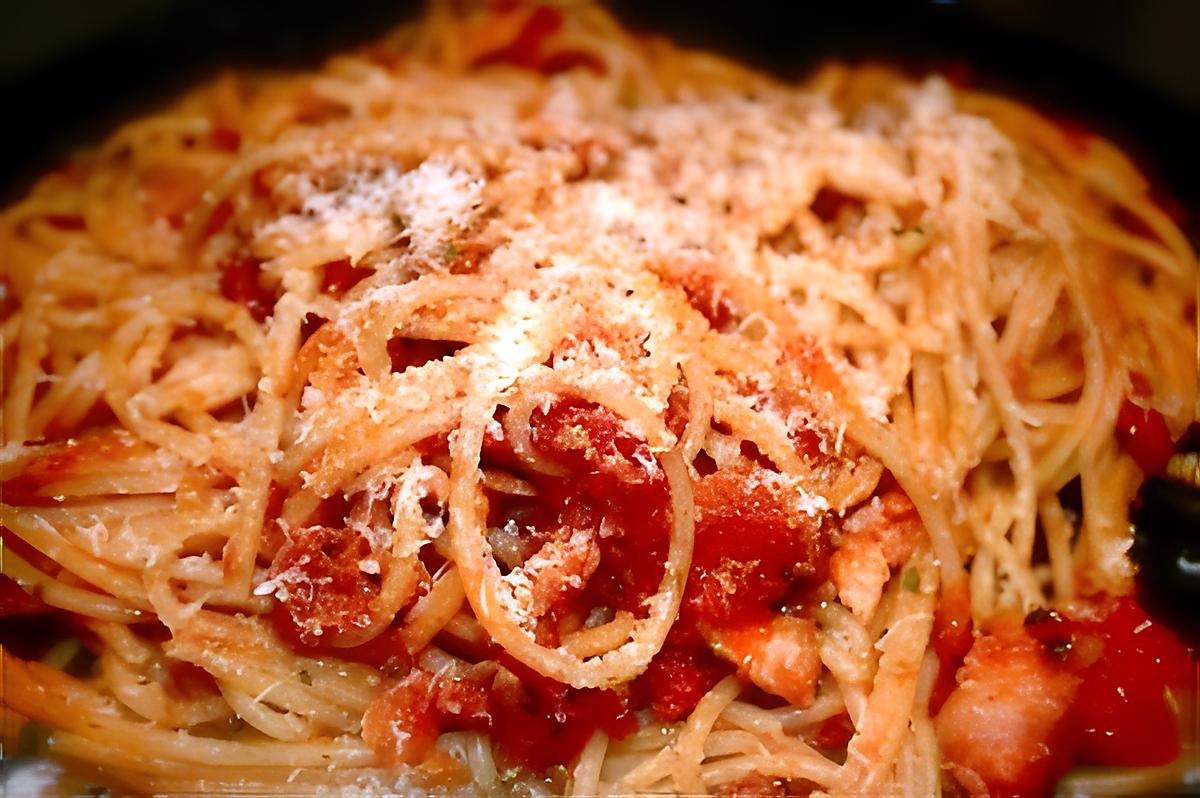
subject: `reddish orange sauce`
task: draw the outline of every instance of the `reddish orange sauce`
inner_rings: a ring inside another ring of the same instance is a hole
[[[605,64],[595,55],[587,51],[570,49],[548,50],[546,46],[548,40],[562,27],[563,19],[560,12],[547,6],[539,6],[529,17],[511,43],[501,48],[483,55],[476,59],[473,65],[479,67],[496,64],[507,64],[537,71],[549,75],[580,66],[590,69],[598,74],[606,73]]]
[[[233,255],[223,259],[217,264],[220,271],[220,292],[226,299],[243,305],[257,321],[262,322],[273,312],[276,297],[272,292],[263,287],[261,280],[261,261],[242,255]]]
[[[1135,461],[1146,475],[1157,475],[1165,473],[1168,462],[1175,453],[1174,443],[1162,415],[1155,410],[1142,407],[1127,399],[1122,403],[1117,420],[1116,435],[1123,448]]]
[[[829,539],[817,523],[796,525],[766,483],[771,474],[757,465],[744,473],[720,472],[700,478],[694,487],[697,515],[695,554],[680,619],[645,673],[625,691],[578,690],[541,676],[488,642],[467,653],[469,659],[500,661],[508,675],[477,675],[474,687],[440,682],[436,677],[413,675],[393,685],[373,703],[363,734],[373,746],[405,761],[419,761],[439,732],[457,729],[487,730],[510,762],[538,771],[574,758],[597,728],[616,739],[636,729],[633,710],[648,705],[669,721],[688,715],[705,692],[735,668],[714,654],[705,635],[717,629],[768,621],[787,596],[826,577]],[[483,461],[520,471],[539,491],[535,500],[501,494],[489,494],[489,527],[516,525],[528,554],[582,529],[601,550],[599,564],[578,592],[563,594],[542,616],[537,633],[544,645],[558,644],[560,624],[597,606],[645,615],[644,600],[657,591],[667,554],[670,524],[669,491],[662,469],[648,448],[612,411],[577,399],[563,399],[531,415],[531,445],[567,473],[556,477],[526,470],[502,436],[486,438]],[[279,550],[271,575],[297,567],[307,576],[330,579],[320,596],[285,599],[275,616],[289,640],[325,650],[324,642],[302,632],[314,619],[333,628],[364,610],[373,588],[355,566],[365,541],[344,540],[345,530],[324,529],[310,540],[290,541]],[[413,728],[412,737],[399,740],[388,730],[387,719]],[[392,645],[386,638],[368,645],[374,652],[363,661],[377,661]],[[358,659],[358,647],[328,652],[347,658]],[[404,353],[403,359],[422,360],[422,353]]]
[[[1001,618],[974,644],[959,675],[959,685],[951,694],[936,719],[943,754],[965,785],[982,783],[993,797],[1050,794],[1055,782],[1074,765],[1149,766],[1166,764],[1179,757],[1178,716],[1167,691],[1187,689],[1195,666],[1187,650],[1172,632],[1151,620],[1132,598],[1101,598],[1077,611],[1074,618],[1051,610],[1032,613],[1022,625]]]
[[[1063,722],[1071,739],[1072,759],[1075,764],[1126,766],[1165,765],[1178,757],[1180,750],[1177,717],[1166,692],[1190,687],[1195,663],[1175,633],[1151,619],[1131,597],[1106,601],[1101,619],[1070,619],[1058,613],[1035,614],[1025,626],[1029,633],[1049,647],[1065,666],[1083,679]]]
[[[476,666],[463,676],[434,675],[418,668],[394,684],[372,703],[363,719],[363,737],[387,764],[417,764],[428,755],[438,735],[445,731],[468,730],[487,732],[497,745],[502,762],[541,771],[575,758],[598,728],[617,740],[635,731],[638,724],[624,696],[608,690],[571,688],[541,676],[502,654],[496,655],[506,669],[503,673],[486,666]]]
[[[370,542],[358,532],[344,527],[313,526],[286,540],[275,556],[267,577],[280,585],[275,594],[278,602],[274,616],[277,625],[289,639],[297,639],[306,646],[317,646],[325,635],[350,632],[365,625],[370,620],[369,603],[379,592],[378,581],[360,567],[359,563],[371,555]]]
[[[24,590],[10,577],[0,574],[0,617],[39,614],[55,611],[54,609]]]
[[[339,297],[374,272],[370,268],[352,266],[350,258],[344,258],[325,264],[322,279],[322,292],[333,296]]]
[[[930,698],[930,713],[935,716],[955,686],[955,675],[962,664],[974,641],[968,584],[964,580],[959,586],[944,591],[935,613],[932,635],[932,647],[939,660],[938,677]]]

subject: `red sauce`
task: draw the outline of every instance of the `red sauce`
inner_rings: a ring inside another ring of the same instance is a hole
[[[1168,462],[1176,451],[1164,418],[1157,411],[1141,407],[1126,398],[1118,413],[1116,434],[1121,446],[1135,461],[1146,475],[1159,475],[1165,473]]]
[[[964,581],[957,586],[944,591],[935,614],[932,635],[932,647],[939,661],[939,672],[930,700],[930,713],[935,716],[955,686],[955,677],[974,641],[972,620],[970,610],[970,597],[968,584]]]
[[[781,498],[766,484],[771,472],[759,467],[745,472],[720,471],[695,481],[694,491],[697,519],[693,560],[680,620],[717,627],[738,626],[769,620],[775,606],[798,581],[817,583],[825,579],[831,545],[818,522],[805,518],[790,518]]]
[[[345,258],[325,264],[322,279],[322,292],[339,298],[347,291],[372,274],[374,270],[364,267],[354,267],[349,258]]]
[[[511,43],[501,48],[478,57],[472,65],[478,67],[499,64],[506,64],[538,71],[544,74],[554,74],[580,66],[590,69],[598,74],[606,73],[605,64],[595,54],[582,50],[570,50],[546,51],[546,42],[562,27],[563,18],[560,12],[547,6],[541,6],[533,11]]]
[[[40,614],[54,611],[54,609],[35,596],[27,592],[14,580],[6,575],[0,574],[0,617]]]
[[[210,140],[213,147],[217,149],[229,152],[236,152],[240,149],[242,138],[241,134],[236,130],[226,127],[218,126],[213,128],[210,134]]]
[[[1166,691],[1189,688],[1196,664],[1176,635],[1164,626],[1153,621],[1132,598],[1107,600],[1100,619],[1069,619],[1059,613],[1035,613],[1025,625],[1029,633],[1049,647],[1068,668],[1082,676],[1082,681],[1064,721],[1070,737],[1075,764],[1126,766],[1149,766],[1169,763],[1179,756],[1178,718]]]
[[[227,299],[244,306],[257,321],[262,322],[273,312],[276,297],[274,293],[263,287],[261,279],[261,261],[248,256],[235,254],[222,259],[218,264],[220,272],[220,293]]]
[[[836,750],[845,748],[853,736],[855,728],[847,713],[843,712],[828,719],[821,724],[813,741],[817,747],[828,750]]]
[[[626,697],[613,691],[571,688],[539,675],[502,653],[492,652],[504,667],[503,671],[476,665],[469,673],[455,677],[434,675],[418,668],[385,690],[368,708],[363,720],[363,737],[386,764],[419,763],[429,754],[438,735],[445,731],[468,730],[487,732],[497,745],[502,762],[540,771],[574,759],[598,728],[614,739],[621,739],[636,730],[637,722]]]
[[[379,592],[378,579],[360,568],[359,563],[371,554],[370,542],[356,531],[342,527],[314,526],[300,530],[279,548],[268,573],[268,579],[279,585],[275,593],[277,602],[272,618],[283,637],[310,647],[317,646],[328,636],[351,632],[368,624],[370,620],[369,603]]]
[[[67,231],[77,231],[86,229],[86,221],[81,215],[73,214],[48,214],[45,218],[49,224],[57,229]]]
[[[670,722],[680,721],[690,714],[700,700],[715,684],[735,670],[733,665],[716,656],[699,635],[689,634],[677,625],[658,654],[654,657],[646,670],[635,682],[640,705],[648,705],[663,719]]]
[[[570,399],[554,403],[545,413],[535,411],[531,419],[531,441],[538,450],[569,472],[569,478],[533,477],[539,491],[538,506],[527,522],[548,534],[563,527],[593,529],[600,552],[600,564],[579,600],[590,606],[605,606],[644,615],[643,601],[657,591],[668,549],[670,522],[666,478],[646,444],[628,432],[615,414],[599,406]]]
[[[151,454],[154,450],[140,439],[111,427],[88,429],[74,438],[59,442],[44,450],[28,464],[23,472],[3,483],[4,501],[9,504],[23,506],[52,506],[60,500],[47,494],[54,483],[90,474],[103,473],[106,467],[126,460]]]
[[[410,367],[419,367],[431,361],[443,359],[452,355],[466,345],[462,342],[452,341],[404,338],[399,337],[389,340],[387,347],[393,372],[401,373]]]
[[[210,215],[205,227],[204,237],[209,238],[223,230],[232,218],[234,209],[233,204],[230,200],[226,199],[220,202],[213,210]]]

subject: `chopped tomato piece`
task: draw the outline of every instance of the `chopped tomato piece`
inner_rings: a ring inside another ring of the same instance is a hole
[[[1082,764],[1125,766],[1146,766],[1166,764],[1179,756],[1178,718],[1166,691],[1190,687],[1194,663],[1186,648],[1170,629],[1150,619],[1132,598],[1121,598],[1100,608],[1098,618],[1069,618],[1057,613],[1042,614],[1026,627],[1084,677],[1067,720],[1072,733],[1076,761]]]
[[[970,608],[970,598],[968,585],[965,580],[957,586],[944,591],[935,613],[932,634],[932,646],[939,662],[938,676],[930,700],[930,713],[936,715],[955,686],[955,675],[974,644],[973,625]]]
[[[363,563],[371,556],[371,546],[364,536],[355,530],[323,526],[315,526],[297,530],[290,535],[273,560],[265,584],[271,585],[279,604],[272,616],[284,638],[296,640],[307,647],[319,644],[323,635],[343,633],[368,626],[371,622],[369,603],[379,593],[379,584]]]
[[[1160,475],[1165,473],[1168,462],[1175,453],[1174,445],[1164,419],[1161,414],[1154,410],[1141,407],[1126,399],[1123,403],[1118,415],[1116,434],[1123,448],[1135,461],[1146,475]]]
[[[430,752],[439,733],[454,730],[488,731],[504,759],[537,772],[574,759],[598,728],[617,740],[636,730],[637,724],[625,697],[614,692],[596,689],[575,689],[542,677],[501,654],[504,669],[480,665],[458,675],[431,674],[418,668],[384,690],[369,706],[363,720],[363,737],[386,765],[420,763]]]
[[[691,713],[701,698],[720,680],[734,671],[733,665],[719,658],[703,643],[682,646],[669,639],[667,644],[652,660],[637,682],[638,688],[658,715],[666,721],[673,722],[681,720]]]
[[[428,672],[416,669],[403,679],[390,685],[369,704],[362,720],[362,736],[385,767],[419,764],[433,747],[439,733],[438,714],[436,710],[433,691],[433,678]]]
[[[797,581],[821,582],[828,570],[829,541],[818,519],[788,507],[784,488],[773,486],[774,473],[760,468],[742,472],[720,471],[698,479],[693,487],[697,513],[694,555],[682,611],[692,620],[716,626],[756,622],[769,617],[771,605],[781,599]]]

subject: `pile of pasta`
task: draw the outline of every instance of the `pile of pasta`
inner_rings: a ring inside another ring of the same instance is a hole
[[[938,622],[968,639],[990,619],[1133,590],[1128,507],[1144,475],[1116,436],[1123,402],[1154,410],[1176,437],[1197,418],[1196,257],[1133,165],[1103,139],[1073,132],[1010,100],[871,67],[828,66],[799,86],[625,30],[593,6],[466,11],[438,3],[420,20],[311,74],[225,74],[163,112],[133,121],[41,182],[2,217],[4,573],[81,648],[68,669],[10,642],[3,659],[7,742],[27,719],[49,729],[48,751],[129,789],[167,793],[513,789],[582,795],[735,790],[931,795],[951,781],[930,709],[939,674]],[[544,727],[563,744],[520,753],[511,739]],[[1078,483],[1079,506],[1059,498]]]

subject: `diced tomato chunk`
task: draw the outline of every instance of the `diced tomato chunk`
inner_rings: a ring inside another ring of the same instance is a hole
[[[1083,675],[1083,681],[1069,715],[1076,760],[1082,764],[1125,766],[1147,766],[1165,764],[1179,756],[1178,717],[1165,691],[1189,688],[1195,663],[1175,633],[1148,617],[1132,598],[1122,598],[1102,605],[1098,618],[1067,618],[1057,613],[1044,615],[1038,622],[1026,625],[1030,633],[1065,656],[1067,663]]]
[[[363,737],[385,764],[416,764],[428,755],[439,733],[454,730],[487,731],[504,761],[539,772],[574,759],[598,728],[617,740],[636,730],[637,723],[624,696],[608,690],[571,688],[539,675],[503,654],[496,655],[505,667],[499,671],[482,664],[461,675],[433,675],[418,669],[387,688],[370,704],[363,720]]]
[[[415,669],[402,680],[391,684],[369,704],[362,720],[362,738],[372,749],[385,767],[419,764],[434,746],[440,730],[433,689],[433,677],[426,671]]]
[[[683,646],[669,642],[651,661],[647,669],[637,680],[638,688],[658,715],[666,721],[675,722],[687,717],[706,693],[723,678],[734,671],[734,666],[718,657],[703,643]]]
[[[930,700],[930,713],[936,715],[955,686],[955,677],[974,641],[968,583],[964,580],[956,586],[945,590],[935,612],[932,636],[932,647],[939,660],[938,676]]]
[[[821,582],[828,570],[829,542],[818,519],[788,509],[781,491],[771,488],[773,474],[762,468],[744,472],[719,471],[695,480],[694,497],[697,512],[694,555],[683,606],[690,620],[717,626],[755,622],[767,616],[772,604],[780,600],[797,581]]]
[[[333,296],[339,297],[364,279],[372,274],[374,270],[364,267],[355,267],[347,257],[339,260],[325,264],[322,279],[322,292]]]
[[[938,736],[946,759],[967,772],[966,781],[981,780],[993,796],[1048,794],[1054,781],[1072,765],[1149,766],[1169,763],[1179,757],[1179,717],[1169,693],[1190,686],[1196,664],[1174,633],[1151,620],[1132,598],[1103,598],[1075,607],[1073,616],[1043,609],[1030,614],[1022,628],[1007,622],[975,642],[958,677],[958,684],[936,718]]]
[[[1165,473],[1168,462],[1175,453],[1174,445],[1164,419],[1161,414],[1154,410],[1141,407],[1126,399],[1123,403],[1118,414],[1116,435],[1123,448],[1135,461],[1146,475],[1160,475]]]
[[[307,646],[316,646],[324,635],[350,632],[368,626],[371,621],[369,603],[379,592],[379,582],[360,564],[372,554],[370,544],[361,533],[342,527],[312,526],[292,532],[276,555],[268,572],[267,581],[273,585],[278,605],[272,616],[280,633]]]

